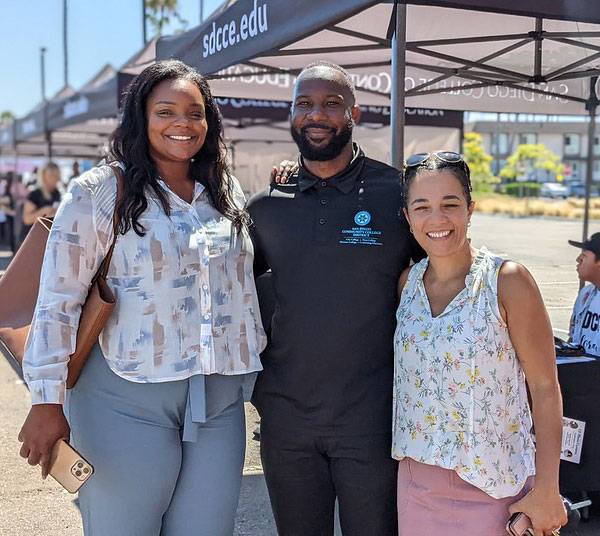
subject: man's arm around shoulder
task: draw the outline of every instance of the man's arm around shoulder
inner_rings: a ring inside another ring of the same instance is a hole
[[[261,235],[266,232],[266,226],[264,222],[263,211],[264,205],[270,195],[270,190],[268,189],[253,195],[249,200],[246,207],[250,216],[251,220],[249,232],[254,248],[254,261],[253,268],[255,279],[269,270],[269,266],[265,258],[263,242]]]

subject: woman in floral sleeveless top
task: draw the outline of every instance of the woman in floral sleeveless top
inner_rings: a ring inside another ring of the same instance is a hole
[[[395,339],[395,364],[393,456],[400,461],[398,483],[399,535],[404,536],[443,534],[449,536],[505,536],[505,526],[511,513],[523,512],[531,519],[534,536],[549,536],[567,521],[559,494],[558,479],[562,405],[556,370],[551,326],[537,286],[526,268],[511,261],[506,262],[483,248],[478,251],[471,246],[466,233],[473,210],[469,168],[457,153],[442,152],[412,156],[407,163],[405,182],[405,213],[414,235],[429,257],[404,271],[399,282],[400,301]],[[526,380],[531,394],[536,445],[532,433],[532,417],[527,397]]]

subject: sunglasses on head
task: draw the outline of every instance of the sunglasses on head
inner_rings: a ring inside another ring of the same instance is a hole
[[[417,153],[410,156],[406,161],[405,168],[417,167],[421,165],[431,158],[434,157],[444,162],[451,164],[456,164],[464,162],[463,156],[461,154],[451,151],[439,151],[431,153]]]

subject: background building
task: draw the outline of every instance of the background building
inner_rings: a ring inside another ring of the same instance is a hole
[[[470,114],[465,125],[466,130],[481,133],[486,152],[493,157],[492,170],[496,176],[504,166],[506,160],[520,144],[543,144],[560,157],[565,165],[564,177],[567,182],[584,182],[586,177],[586,162],[588,142],[587,137],[588,122],[586,117],[545,116],[520,114]],[[600,134],[597,133],[594,139],[594,157],[593,180],[600,183]],[[547,180],[541,171],[537,178],[541,181]]]

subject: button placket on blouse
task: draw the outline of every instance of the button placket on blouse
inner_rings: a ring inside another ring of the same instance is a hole
[[[202,223],[195,208],[190,206],[189,211],[196,229],[196,241],[200,264],[202,268],[199,272],[199,277],[198,286],[200,293],[200,330],[201,344],[202,348],[209,348],[212,340],[212,302],[210,288],[209,270],[210,248],[212,242],[208,235],[205,227]]]
[[[210,351],[212,342],[212,305],[210,288],[209,271],[210,247],[211,241],[199,216],[195,206],[203,189],[196,187],[193,199],[190,204],[176,195],[167,187],[169,193],[172,200],[182,208],[189,216],[195,230],[196,242],[198,254],[198,258],[201,268],[198,274],[199,279],[198,284],[200,303],[200,344],[203,350]]]

